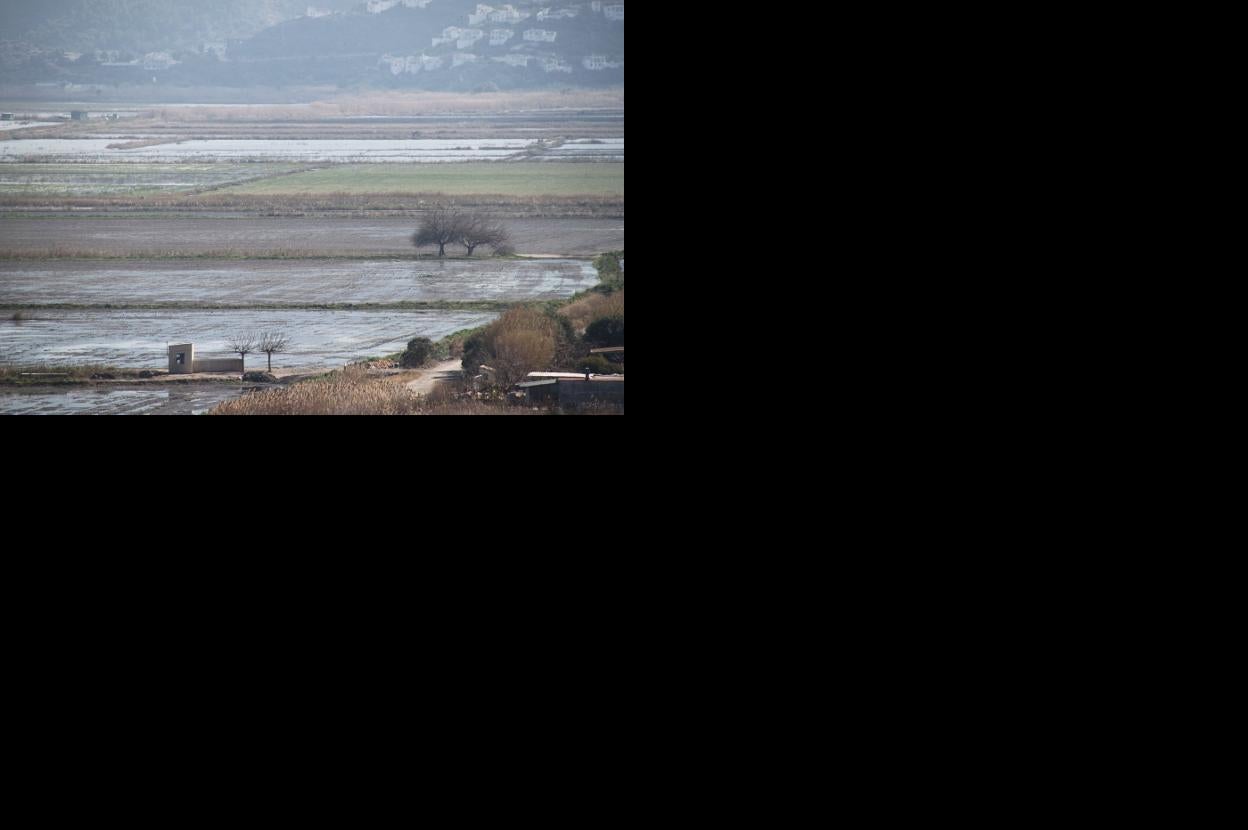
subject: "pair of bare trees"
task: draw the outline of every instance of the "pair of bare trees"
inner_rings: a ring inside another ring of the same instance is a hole
[[[268,372],[272,369],[272,355],[286,352],[291,344],[291,340],[286,333],[278,331],[265,331],[257,333],[253,332],[233,335],[227,338],[226,342],[231,352],[239,353],[244,362],[244,372],[246,355],[252,353],[266,353],[268,360]]]
[[[426,214],[412,238],[413,243],[418,249],[426,245],[438,245],[438,257],[444,257],[446,244],[461,244],[467,249],[467,256],[471,257],[477,248],[483,245],[491,247],[496,255],[508,255],[514,252],[509,232],[501,225],[480,214],[437,210]]]

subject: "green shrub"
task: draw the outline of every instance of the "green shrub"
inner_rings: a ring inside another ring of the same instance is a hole
[[[484,342],[490,356],[489,365],[496,369],[499,385],[505,387],[524,379],[527,372],[546,369],[553,363],[558,345],[560,326],[551,316],[533,308],[519,307],[504,312],[484,333]]]
[[[605,281],[619,274],[620,268],[619,261],[624,255],[624,251],[613,251],[602,254],[594,260],[594,266],[598,271],[601,278]]]
[[[555,323],[556,347],[555,360],[557,364],[562,365],[568,360],[585,353],[585,347],[575,327],[570,319],[552,311],[545,315]]]
[[[569,321],[538,304],[528,307],[511,308],[482,331],[467,338],[463,345],[463,369],[469,378],[478,374],[480,365],[489,365],[495,370],[498,385],[504,388],[524,379],[527,372],[548,369],[574,359],[579,354],[584,354],[584,349]]]
[[[624,317],[620,314],[597,319],[587,327],[585,335],[586,342],[591,343],[596,347],[624,346]]]
[[[261,371],[248,371],[243,376],[243,380],[249,382],[279,383],[278,378],[269,372]]]
[[[624,288],[624,273],[620,266],[620,260],[624,258],[624,250],[604,253],[595,259],[593,263],[599,274],[600,282],[614,288]]]
[[[407,349],[401,356],[400,363],[405,368],[416,368],[426,364],[433,351],[433,343],[429,338],[418,337],[409,341]]]
[[[613,363],[605,355],[593,354],[576,361],[574,371],[583,371],[587,369],[593,374],[624,374],[624,365]]]
[[[466,377],[471,378],[479,373],[479,367],[484,364],[488,364],[491,357],[486,344],[485,331],[472,335],[463,341],[463,356],[461,364]]]

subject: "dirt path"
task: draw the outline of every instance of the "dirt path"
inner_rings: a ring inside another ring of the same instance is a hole
[[[406,384],[407,389],[418,395],[429,394],[438,383],[460,377],[462,373],[461,360],[456,359],[438,363],[431,367],[422,370],[422,376]]]

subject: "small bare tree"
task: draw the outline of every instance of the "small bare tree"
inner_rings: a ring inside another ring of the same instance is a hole
[[[508,231],[500,224],[490,222],[488,218],[479,214],[468,214],[440,210],[427,213],[412,238],[413,243],[418,249],[429,244],[438,244],[438,257],[444,257],[446,244],[460,243],[467,249],[467,254],[470,258],[480,245],[490,245],[496,254],[503,255],[514,252]]]
[[[267,354],[268,360],[268,372],[272,371],[272,355],[286,352],[291,344],[289,336],[283,332],[277,331],[265,331],[260,334],[256,351]]]
[[[231,352],[239,353],[243,361],[243,370],[245,374],[245,360],[246,354],[256,352],[256,336],[252,333],[242,333],[233,335],[227,338],[226,342]]]
[[[463,217],[458,241],[467,249],[469,258],[480,245],[489,245],[497,252],[502,248],[510,248],[510,238],[506,229],[500,224],[492,223],[484,216],[477,214],[471,214]]]
[[[442,210],[436,210],[426,214],[423,218],[420,226],[413,236],[413,242],[417,249],[427,244],[436,244],[439,248],[438,257],[445,257],[445,246],[459,240],[463,223],[462,218],[459,214]]]

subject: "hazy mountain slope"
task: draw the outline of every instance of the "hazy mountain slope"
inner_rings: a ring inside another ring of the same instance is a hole
[[[359,0],[193,0],[6,0],[0,11],[0,38],[7,41],[21,41],[45,48],[81,51],[107,49],[145,52],[196,47],[204,42],[248,37],[267,27],[303,14],[309,6],[330,10],[344,10],[363,5]]]
[[[277,25],[232,48],[231,60],[262,66],[288,84],[298,77],[305,83],[322,83],[335,76],[372,84],[437,89],[495,85],[501,88],[544,86],[555,84],[610,85],[623,83],[624,21],[607,17],[601,6],[623,6],[622,0],[593,7],[590,2],[563,5],[527,2],[482,4],[475,0],[430,0],[426,7],[395,6],[375,13],[359,12],[326,18],[305,18]],[[522,14],[524,19],[491,21],[490,12]],[[560,8],[575,12],[575,16],[554,17]]]
[[[13,25],[35,25],[26,42],[0,36],[0,81],[23,83],[244,87],[319,86],[357,86],[451,90],[542,88],[554,86],[610,86],[624,83],[624,0],[546,5],[532,0],[484,4],[474,0],[311,0],[318,13],[307,17],[308,0],[48,0],[44,18],[29,12]]]

